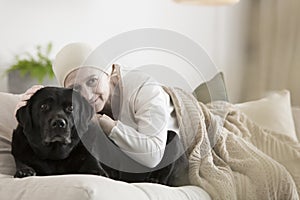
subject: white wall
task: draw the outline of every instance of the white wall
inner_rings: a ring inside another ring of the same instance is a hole
[[[168,29],[176,31],[189,37],[204,47],[217,65],[221,70],[225,71],[226,80],[230,97],[232,101],[238,101],[240,88],[238,83],[241,79],[241,60],[244,51],[243,36],[245,13],[246,1],[233,6],[213,7],[203,7],[177,4],[170,0],[62,0],[24,0],[20,1],[12,0],[0,0],[0,73],[11,64],[15,55],[27,51],[32,51],[35,45],[40,44],[47,44],[50,40],[54,46],[53,53],[57,52],[61,47],[67,43],[77,41],[81,41],[90,43],[96,46],[113,36],[122,32],[140,28],[147,28],[151,27]],[[0,91],[7,91],[6,78],[0,78]]]

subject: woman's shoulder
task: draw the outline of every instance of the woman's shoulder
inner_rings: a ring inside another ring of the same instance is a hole
[[[165,98],[165,93],[161,84],[148,74],[142,71],[136,70],[132,70],[125,73],[121,76],[123,87],[123,95],[131,97],[128,99],[133,99],[137,98],[138,95],[139,97],[140,98],[152,98],[153,95],[157,96],[158,99],[161,95],[161,97]]]
[[[160,86],[160,84],[155,78],[144,72],[140,70],[131,70],[129,71],[121,71],[121,77],[124,87],[130,87],[134,86],[135,87],[150,86]]]

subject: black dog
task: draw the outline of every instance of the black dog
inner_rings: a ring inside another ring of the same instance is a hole
[[[170,185],[180,185],[187,184],[187,162],[185,154],[177,156],[182,147],[178,137],[174,132],[168,132],[168,144],[163,158],[161,162],[156,168],[152,169],[143,166],[131,159],[114,144],[102,131],[98,126],[92,123],[91,119],[94,115],[92,106],[78,93],[70,89],[51,87],[46,87],[36,92],[28,101],[26,106],[20,108],[17,112],[16,116],[19,124],[13,133],[12,146],[12,153],[15,159],[17,170],[14,177],[24,177],[36,175],[86,174],[93,174],[100,175],[123,181],[132,182],[152,182]],[[123,165],[129,166],[134,171],[128,172],[122,168]]]
[[[107,176],[106,172],[102,169],[101,165],[90,153],[82,143],[80,139],[85,136],[88,132],[90,121],[93,114],[93,109],[85,99],[79,94],[70,89],[50,87],[46,87],[36,92],[30,99],[25,106],[20,108],[17,112],[16,116],[19,124],[13,133],[12,144],[12,153],[15,159],[17,170],[14,177],[23,177],[35,175],[54,175],[75,173],[94,174]]]

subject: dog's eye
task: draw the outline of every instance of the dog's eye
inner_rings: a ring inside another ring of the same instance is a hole
[[[67,113],[68,112],[72,112],[74,108],[73,107],[72,105],[68,106],[66,108]]]
[[[50,106],[47,104],[42,104],[40,107],[41,110],[44,111],[49,110]]]

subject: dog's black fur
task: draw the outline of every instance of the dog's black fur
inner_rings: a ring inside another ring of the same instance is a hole
[[[82,96],[70,89],[47,87],[38,91],[31,97],[26,106],[20,108],[17,112],[16,116],[19,124],[13,133],[12,144],[12,153],[15,159],[17,170],[14,177],[24,177],[34,175],[54,175],[76,173],[94,174],[107,176],[105,172],[102,168],[100,163],[93,157],[79,139],[87,134],[89,129],[88,125],[93,114],[93,109]]]
[[[12,146],[12,153],[15,159],[16,166],[17,170],[14,176],[19,178],[36,175],[84,174],[95,174],[129,182],[153,182],[171,185],[185,184],[189,181],[185,178],[178,184],[177,177],[187,177],[187,161],[184,155],[171,164],[165,163],[170,155],[176,155],[180,142],[176,134],[170,131],[168,135],[168,143],[174,140],[178,140],[174,145],[167,145],[165,156],[159,166],[144,173],[122,172],[100,162],[101,158],[96,158],[90,153],[94,147],[96,142],[103,143],[101,152],[111,159],[114,151],[110,149],[108,143],[115,145],[104,135],[96,125],[92,123],[91,119],[94,114],[93,109],[85,99],[78,93],[71,89],[52,87],[46,87],[36,92],[28,101],[26,106],[22,107],[18,110],[16,115],[18,122],[18,127],[13,131]],[[136,162],[129,158],[119,149],[120,155],[131,162]],[[89,145],[85,145],[84,141],[88,141]],[[100,136],[100,140],[96,139],[97,135]]]

